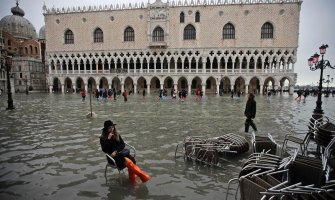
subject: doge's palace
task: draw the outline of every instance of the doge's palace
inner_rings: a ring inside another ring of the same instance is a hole
[[[301,0],[198,0],[166,1],[157,0],[153,3],[136,3],[112,5],[102,5],[67,8],[44,8],[45,24],[46,55],[48,70],[47,76],[49,91],[62,92],[103,88],[138,92],[145,89],[147,93],[154,92],[160,89],[175,90],[186,89],[190,95],[199,87],[205,94],[212,94],[232,91],[263,93],[270,89],[281,90],[288,89],[292,95],[297,76],[294,72],[294,65],[297,59],[297,54]]]

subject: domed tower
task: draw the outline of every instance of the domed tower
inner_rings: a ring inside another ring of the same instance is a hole
[[[8,15],[4,17],[0,20],[0,30],[2,34],[3,49],[8,55],[12,56],[11,81],[13,82],[12,87],[13,92],[24,92],[28,93],[29,90],[35,90],[44,91],[46,86],[45,79],[45,69],[44,64],[41,59],[41,47],[37,36],[36,29],[28,19],[24,18],[25,13],[24,10],[19,7],[19,4],[17,0],[16,6],[11,8],[12,15]]]

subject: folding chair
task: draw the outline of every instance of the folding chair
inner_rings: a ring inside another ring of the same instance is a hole
[[[107,168],[110,167],[113,169],[119,170],[118,171],[120,176],[121,171],[122,172],[124,173],[123,168],[118,167],[114,159],[111,155],[105,154],[106,155],[107,163],[105,169],[105,176],[106,178]],[[136,153],[136,149],[132,146],[125,142],[125,148],[129,149],[130,151],[130,155],[132,155],[135,159]]]

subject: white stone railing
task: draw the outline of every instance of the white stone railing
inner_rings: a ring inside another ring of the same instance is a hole
[[[130,69],[122,72],[113,70],[92,70],[92,72],[89,70],[82,70],[68,70],[67,74],[63,69],[63,73],[59,70],[51,70],[48,74],[55,75],[63,76],[80,75],[84,76],[93,74],[96,75],[176,75],[174,74],[183,75],[183,74],[194,75],[200,74],[204,71],[201,69],[190,69],[192,70],[187,69],[181,70],[183,69],[162,69],[164,70],[158,69]],[[227,69],[228,70],[222,69],[205,69],[205,74],[216,75],[238,75],[242,74],[247,75],[263,74],[267,74],[280,73],[280,74],[287,73],[295,73],[292,69],[263,69]]]

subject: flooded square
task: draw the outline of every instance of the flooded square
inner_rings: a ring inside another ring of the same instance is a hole
[[[89,96],[82,104],[80,94],[42,94],[34,93],[29,95],[23,94],[14,94],[14,100],[15,110],[6,110],[7,104],[7,95],[0,96],[0,139],[1,143],[0,156],[0,199],[160,199],[223,199],[226,195],[227,184],[230,179],[237,177],[243,163],[252,150],[241,155],[227,157],[222,168],[210,167],[186,161],[181,157],[175,158],[175,150],[178,143],[182,142],[186,136],[199,136],[214,137],[229,133],[233,133],[245,137],[244,128],[244,111],[246,100],[245,95],[238,99],[231,99],[229,95],[219,96],[207,96],[200,102],[195,102],[195,96],[191,95],[184,102],[172,101],[170,97],[163,101],[159,101],[158,94],[151,94],[143,99],[142,95],[130,95],[126,103],[120,95],[116,101],[97,101],[92,96],[92,108],[97,117],[92,119],[85,117],[90,111]],[[269,101],[266,96],[256,96],[257,108],[255,123],[258,129],[257,135],[266,135],[270,133],[278,144],[282,144],[285,135],[291,131],[305,129],[315,107],[316,97],[308,96],[306,100],[295,101],[296,95],[285,95],[272,96]],[[99,143],[99,138],[104,121],[109,119],[113,120],[124,140],[136,148],[136,159],[138,165],[152,176],[151,180],[146,183],[135,186],[128,182],[127,172],[119,177],[118,172],[109,168],[105,179],[104,173],[107,161]],[[335,117],[334,97],[324,98],[322,106],[326,116]]]

